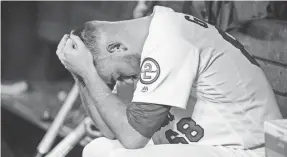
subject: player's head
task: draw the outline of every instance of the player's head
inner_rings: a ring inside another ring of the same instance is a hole
[[[149,21],[144,18],[139,19],[115,22],[99,21],[94,21],[86,22],[83,27],[79,29],[74,31],[73,34],[78,35],[82,40],[91,52],[94,58],[94,62],[98,72],[105,82],[109,84],[114,83],[115,80],[120,80],[127,77],[134,77],[138,75],[140,71],[140,57],[144,42],[147,36],[148,32]]]

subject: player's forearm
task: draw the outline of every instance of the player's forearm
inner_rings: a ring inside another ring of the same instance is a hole
[[[100,115],[109,127],[115,134],[117,139],[127,148],[133,149],[137,148],[141,148],[145,146],[149,139],[143,136],[133,128],[129,123],[127,118],[126,111],[128,105],[123,103],[117,96],[113,95],[111,91],[105,83],[99,76],[96,71],[94,71],[84,76],[84,81],[88,89],[91,96],[95,102],[94,104],[98,110]]]
[[[75,78],[76,81],[79,89],[80,95],[84,108],[87,113],[91,118],[96,125],[97,127],[101,132],[104,136],[110,139],[114,139],[115,137],[114,133],[111,131],[102,119],[97,110],[93,100],[90,95],[87,89],[84,85],[82,81],[79,81],[79,78]]]

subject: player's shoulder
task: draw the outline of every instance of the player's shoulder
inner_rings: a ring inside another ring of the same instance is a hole
[[[151,25],[153,28],[158,28],[158,31],[162,30],[171,29],[174,25],[175,27],[174,22],[178,19],[176,18],[178,13],[173,10],[170,8],[159,6],[155,6],[153,12],[151,16],[152,16],[152,20]]]
[[[170,13],[174,13],[176,12],[172,9],[167,7],[159,6],[155,6],[153,10],[153,13],[151,14],[157,13],[166,14]]]

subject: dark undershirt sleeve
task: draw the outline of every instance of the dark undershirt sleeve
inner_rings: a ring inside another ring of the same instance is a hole
[[[161,125],[167,116],[169,111],[171,107],[169,106],[155,104],[141,103],[133,103],[127,108],[126,112],[129,124],[137,131],[142,135],[147,138],[151,138],[155,132],[159,129]]]

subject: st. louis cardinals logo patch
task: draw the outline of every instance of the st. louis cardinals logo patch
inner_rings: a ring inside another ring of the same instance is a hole
[[[142,63],[141,68],[140,78],[140,82],[144,84],[150,84],[156,81],[158,78],[160,74],[160,67],[156,60],[155,60],[152,58],[145,58]]]

